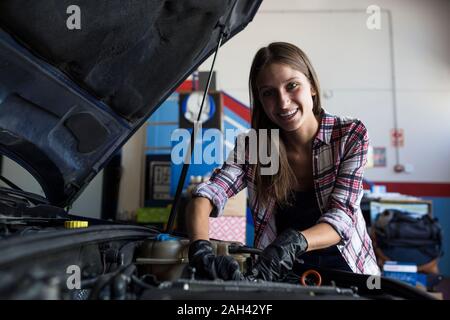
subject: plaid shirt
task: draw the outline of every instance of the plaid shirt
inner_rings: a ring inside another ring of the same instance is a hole
[[[380,274],[377,264],[372,245],[360,207],[360,203],[363,193],[362,185],[363,173],[368,147],[368,137],[366,128],[359,120],[331,115],[324,111],[322,117],[319,131],[314,140],[312,148],[314,188],[321,214],[318,223],[327,223],[332,226],[341,237],[341,242],[336,246],[352,270],[357,273],[370,274]],[[214,208],[210,216],[220,216],[228,199],[247,187],[250,207],[253,215],[255,230],[255,236],[254,243],[255,247],[263,249],[273,241],[277,235],[274,212],[276,208],[275,199],[271,198],[265,208],[257,202],[253,167],[246,164],[231,163],[227,161],[221,168],[215,170],[209,181],[199,184],[192,194],[210,199]],[[236,147],[234,152],[230,153],[230,157],[236,155]]]

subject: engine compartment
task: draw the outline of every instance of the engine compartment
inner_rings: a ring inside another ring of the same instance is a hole
[[[181,235],[164,234],[156,228],[96,220],[90,220],[88,228],[66,229],[63,223],[68,220],[75,220],[80,217],[68,215],[63,217],[57,214],[43,217],[5,217],[0,220],[0,282],[0,299],[28,299],[99,300],[182,299],[191,300],[232,299],[236,300],[313,299],[433,299],[428,293],[391,279],[378,277],[379,288],[371,286],[371,276],[336,270],[306,269],[299,261],[291,272],[280,282],[258,281],[230,281],[202,279],[189,265],[188,256],[189,239]],[[261,250],[244,246],[240,243],[211,240],[216,255],[230,255],[237,260],[244,275]]]
[[[281,282],[269,282],[260,280],[256,282],[242,281],[207,280],[199,278],[195,272],[188,264],[188,252],[189,240],[162,236],[155,239],[144,241],[136,251],[136,262],[138,273],[143,277],[150,274],[156,277],[152,280],[158,282],[157,289],[148,287],[142,292],[141,299],[272,299],[314,299],[318,298],[331,299],[361,299],[354,288],[339,288],[334,284],[316,286],[312,278],[301,284],[302,276],[294,273]],[[253,262],[250,252],[255,252],[254,248],[249,248],[239,243],[211,240],[215,255],[230,255],[239,263],[241,271],[244,275]],[[312,285],[307,285],[310,280]]]
[[[5,299],[121,300],[154,299],[271,299],[312,298],[317,297],[356,299],[360,298],[353,289],[326,285],[320,286],[303,286],[293,278],[284,283],[237,281],[207,280],[199,278],[188,264],[188,248],[189,240],[161,234],[153,230],[148,230],[150,234],[133,239],[130,234],[146,230],[134,230],[136,226],[128,226],[128,236],[117,236],[119,232],[124,233],[124,227],[114,225],[110,226],[92,226],[84,230],[65,230],[57,226],[23,233],[24,228],[3,240],[0,250],[8,246],[15,252],[20,251],[20,255],[0,258],[0,298]],[[231,255],[238,261],[243,274],[251,261],[249,253],[229,253],[246,247],[235,243],[212,240],[216,255]],[[101,233],[101,240],[94,240],[94,236]],[[35,250],[30,247],[30,242],[35,243]],[[80,270],[78,274],[72,270]],[[24,249],[25,244],[29,250]]]

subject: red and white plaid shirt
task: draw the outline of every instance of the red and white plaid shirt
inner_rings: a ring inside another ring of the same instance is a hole
[[[318,223],[327,223],[335,229],[342,239],[337,247],[352,270],[357,273],[379,275],[380,271],[377,265],[373,248],[360,207],[360,202],[363,194],[362,181],[368,146],[368,137],[366,128],[359,120],[331,115],[324,111],[321,120],[320,128],[313,142],[312,148],[314,187],[316,196],[321,213]],[[253,167],[246,164],[228,163],[228,160],[221,168],[215,170],[209,181],[202,183],[194,190],[193,195],[209,198],[214,206],[211,216],[220,216],[228,199],[247,187],[250,207],[253,215],[255,230],[254,246],[263,249],[273,241],[277,235],[274,212],[276,208],[275,199],[271,198],[265,208],[257,202]],[[235,157],[236,149],[229,155]]]

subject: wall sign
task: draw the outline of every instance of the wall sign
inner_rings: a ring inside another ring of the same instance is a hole
[[[374,147],[373,150],[373,166],[376,167],[386,167],[386,148],[384,147]]]
[[[404,130],[402,129],[392,129],[391,132],[391,142],[393,147],[403,147],[404,145]]]

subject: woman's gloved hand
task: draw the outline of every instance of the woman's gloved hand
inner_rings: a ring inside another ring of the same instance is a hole
[[[306,251],[308,247],[308,243],[305,237],[299,232],[293,229],[288,229],[283,232],[268,246],[263,250],[254,266],[246,276],[247,280],[254,281],[257,279],[262,279],[268,281],[276,281],[280,280],[292,270],[295,259]]]
[[[189,258],[189,266],[196,268],[196,274],[201,278],[212,280],[216,279],[231,280],[243,280],[243,276],[239,268],[239,264],[232,256],[217,256],[215,255],[210,241],[204,240],[197,240],[190,244],[188,256]]]

